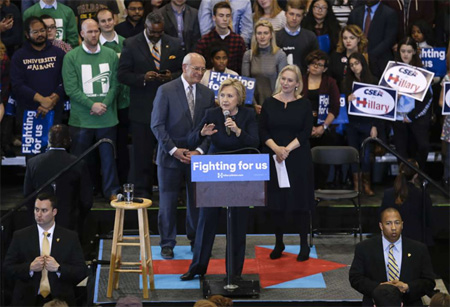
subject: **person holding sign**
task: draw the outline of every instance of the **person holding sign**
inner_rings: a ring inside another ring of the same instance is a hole
[[[425,167],[429,149],[429,132],[431,116],[431,111],[432,95],[429,88],[423,101],[416,100],[405,95],[400,94],[398,99],[397,112],[397,121],[393,123],[394,135],[394,142],[396,149],[401,156],[405,158],[414,158],[419,164],[422,170]],[[422,63],[418,53],[416,42],[411,37],[407,37],[398,42],[398,49],[395,55],[396,61],[418,67],[422,67]],[[408,145],[409,136],[413,138],[415,142],[415,146],[414,150],[409,150]]]
[[[227,46],[223,44],[218,44],[211,47],[210,57],[212,65],[213,65],[212,69],[208,69],[206,70],[200,83],[207,87],[210,79],[211,71],[235,75],[239,75],[238,73],[228,68],[227,69],[229,53]]]
[[[296,261],[305,261],[309,259],[310,250],[307,240],[307,236],[309,229],[309,212],[314,206],[314,179],[312,158],[309,141],[313,125],[313,120],[311,103],[308,99],[301,96],[303,84],[300,69],[295,65],[288,65],[282,69],[276,81],[276,88],[273,96],[266,99],[261,112],[260,127],[260,137],[263,144],[263,152],[268,153],[272,156],[270,170],[270,181],[268,185],[268,206],[274,222],[276,242],[274,250],[270,254],[271,260],[280,258],[285,247],[283,240],[283,235],[289,217],[293,217],[300,233],[301,249]],[[285,168],[287,172],[288,182],[280,185],[276,169],[276,164],[281,168]]]
[[[444,175],[443,179],[444,187],[447,187],[448,190],[450,190],[450,115],[446,115],[444,121],[442,129],[441,138],[446,143],[446,153],[444,163]],[[442,81],[442,87],[439,101],[439,105],[444,108],[445,94],[445,83],[450,83],[450,50],[447,53],[447,73]],[[446,101],[447,105],[449,104],[449,101]]]
[[[273,26],[269,21],[262,19],[255,24],[254,30],[252,38],[251,49],[246,51],[243,58],[242,67],[242,75],[256,79],[256,84],[254,97],[255,103],[255,110],[259,115],[261,111],[261,106],[266,98],[270,97],[275,87],[275,81],[281,69],[287,65],[287,57],[283,50],[277,46]]]
[[[350,69],[343,81],[343,91],[348,99],[348,104],[356,98],[352,90],[353,82],[359,82],[369,84],[376,84],[377,80],[372,74],[369,68],[368,64],[364,55],[360,53],[352,53],[349,58],[349,65]],[[348,145],[353,147],[359,151],[362,143],[367,137],[377,137],[378,133],[375,119],[370,117],[355,116],[349,114],[349,123],[347,127],[347,131]],[[351,168],[353,176],[354,190],[359,192],[359,177],[362,175],[363,181],[363,191],[366,195],[373,196],[374,194],[371,188],[370,175],[370,146],[367,146],[364,158],[361,162],[361,167],[362,173],[358,173],[358,168],[356,164],[352,164]]]
[[[188,142],[190,147],[200,149],[204,152],[210,154],[220,152],[236,150],[246,147],[259,147],[258,128],[254,111],[242,106],[245,100],[246,90],[245,86],[237,79],[227,79],[221,84],[218,95],[220,107],[207,110],[203,119],[194,131],[189,135]],[[184,281],[191,280],[197,275],[202,275],[206,273],[214,241],[221,208],[200,207],[193,259],[188,272],[179,277]],[[233,218],[233,252],[232,268],[227,267],[228,274],[235,278],[239,278],[242,272],[245,256],[247,222],[249,207],[231,207]]]

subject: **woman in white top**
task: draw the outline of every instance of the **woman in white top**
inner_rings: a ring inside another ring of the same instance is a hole
[[[275,32],[284,28],[286,24],[286,19],[285,12],[280,7],[277,0],[256,0],[254,2],[253,9],[254,13],[253,18],[253,23],[256,24],[259,20],[264,19],[270,21]]]
[[[210,52],[210,57],[213,68],[206,70],[200,83],[208,87],[208,84],[210,79],[211,71],[216,72],[224,73],[234,75],[239,75],[238,73],[232,70],[227,68],[228,60],[228,56],[229,52],[227,46],[222,44],[218,44],[211,47]]]

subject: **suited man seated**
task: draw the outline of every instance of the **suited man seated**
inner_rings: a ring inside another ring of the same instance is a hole
[[[55,220],[58,210],[55,196],[48,194],[39,194],[36,200],[34,210],[36,224],[15,232],[10,246],[5,257],[3,269],[9,279],[15,282],[12,300],[12,306],[41,306],[54,298],[59,298],[65,301],[71,306],[75,305],[74,287],[87,276],[87,272],[82,250],[76,233],[55,224]]]
[[[421,297],[433,291],[435,285],[434,276],[430,257],[427,248],[423,243],[402,237],[403,222],[399,212],[393,208],[387,208],[381,212],[379,225],[382,235],[374,237],[359,243],[356,247],[353,261],[349,273],[350,284],[353,288],[364,295],[362,305],[365,306],[373,306],[373,299],[378,290],[380,285],[391,285],[397,288],[401,293],[404,306],[422,306]]]

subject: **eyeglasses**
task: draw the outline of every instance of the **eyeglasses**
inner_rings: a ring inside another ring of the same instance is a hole
[[[142,11],[145,9],[142,7],[130,7],[126,10],[133,11]]]
[[[326,6],[314,6],[313,8],[317,11],[325,11],[329,8]]]
[[[47,29],[48,31],[52,30],[56,30],[58,28],[54,25],[50,26],[48,26]]]
[[[191,65],[189,65],[194,71],[203,73],[207,70],[206,69],[205,67],[199,67]]]
[[[311,63],[310,65],[316,68],[321,68],[325,67],[325,65],[320,63]]]
[[[360,61],[355,60],[354,62],[349,64],[350,68],[352,68],[356,66],[360,65]]]
[[[29,32],[31,33],[29,34],[36,35],[40,33],[46,33],[47,31],[47,29],[43,28],[39,30],[35,30]]]

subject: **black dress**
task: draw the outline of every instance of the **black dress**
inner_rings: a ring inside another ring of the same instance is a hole
[[[310,101],[306,98],[302,98],[288,103],[286,109],[284,103],[272,97],[270,97],[264,102],[260,119],[260,136],[263,146],[263,152],[270,154],[270,181],[268,185],[268,205],[270,209],[280,211],[290,211],[304,212],[313,208],[314,204],[314,181],[313,166],[309,140],[311,134],[313,121],[312,110]],[[276,144],[280,146],[286,146],[295,138],[297,138],[301,146],[290,152],[289,157],[285,160],[290,184],[290,188],[279,188],[278,181],[274,161],[272,157],[275,153],[264,143],[269,139],[273,139]]]

